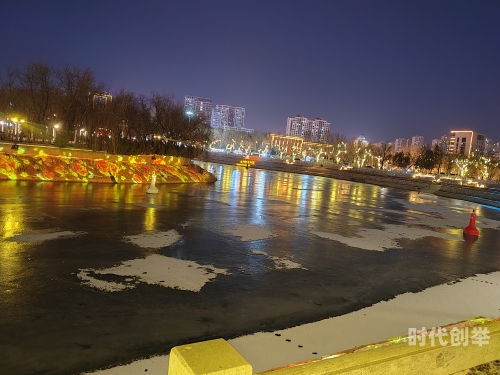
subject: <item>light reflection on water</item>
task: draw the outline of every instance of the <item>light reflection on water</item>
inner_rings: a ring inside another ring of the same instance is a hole
[[[213,171],[218,180],[213,184],[158,184],[159,195],[146,195],[147,185],[123,184],[95,184],[5,181],[0,182],[0,202],[2,206],[0,213],[0,239],[4,240],[25,231],[40,229],[42,219],[63,217],[70,210],[92,210],[96,212],[117,213],[118,221],[125,211],[132,211],[142,224],[135,231],[164,230],[177,219],[184,221],[194,218],[199,221],[199,225],[214,231],[224,227],[239,225],[243,223],[273,228],[290,244],[297,240],[304,240],[303,233],[311,230],[335,233],[345,236],[354,236],[360,227],[379,228],[382,223],[408,223],[415,219],[403,214],[412,212],[411,208],[404,208],[393,202],[393,197],[417,204],[432,204],[432,198],[414,193],[399,192],[375,186],[319,177],[208,163],[200,163],[203,168]],[[0,253],[0,271],[6,272],[20,265],[16,257],[26,245],[3,241]],[[461,242],[454,242],[442,253],[450,258],[463,253]],[[116,231],[130,230],[126,223],[116,222]],[[254,250],[265,251],[263,243],[256,243],[248,251]],[[387,213],[380,209],[400,210],[400,215]],[[478,206],[477,212],[480,217],[486,210]],[[302,250],[290,245],[296,253]],[[282,249],[266,249],[270,251],[285,251]],[[456,208],[465,211],[468,205],[464,203],[464,208]]]

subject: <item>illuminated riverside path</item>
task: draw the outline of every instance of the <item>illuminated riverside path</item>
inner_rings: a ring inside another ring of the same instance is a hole
[[[331,179],[213,164],[202,165],[213,170],[219,180],[214,184],[158,185],[159,195],[151,197],[145,195],[148,185],[36,183],[0,181],[0,374],[75,374],[168,352],[175,345],[221,337],[228,339],[260,331],[272,331],[349,313],[408,292],[418,292],[433,286],[452,284],[463,278],[500,271],[500,211],[467,202]],[[474,244],[467,244],[461,236],[474,207],[481,236]],[[432,310],[434,306],[413,306],[407,313]],[[332,340],[343,340],[331,332]]]

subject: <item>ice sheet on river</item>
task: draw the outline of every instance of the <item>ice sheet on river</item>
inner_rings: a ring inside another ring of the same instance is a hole
[[[433,237],[451,240],[462,241],[461,231],[468,223],[468,215],[477,205],[467,202],[462,202],[458,205],[450,206],[431,196],[419,196],[410,201],[399,199],[393,199],[393,201],[405,207],[406,211],[401,211],[381,208],[376,210],[389,216],[396,215],[400,218],[404,212],[403,218],[397,220],[402,224],[383,224],[380,229],[372,228],[360,228],[355,235],[348,237],[338,233],[313,230],[309,232],[320,237],[340,242],[346,245],[366,250],[383,251],[387,249],[400,247],[398,240],[403,239],[415,240],[426,237]],[[478,217],[476,223],[481,228],[500,229],[500,222],[482,217]],[[455,233],[446,233],[451,229],[461,229]]]

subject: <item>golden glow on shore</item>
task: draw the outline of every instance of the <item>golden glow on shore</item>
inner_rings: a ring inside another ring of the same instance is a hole
[[[196,182],[208,182],[213,179],[209,173],[194,165],[181,165],[181,159],[172,156],[151,158],[143,156],[129,157],[125,163],[120,156],[116,157],[116,161],[110,160],[109,155],[103,159],[88,159],[46,155],[41,149],[36,155],[25,155],[24,150],[21,146],[16,154],[0,154],[0,179],[36,181],[100,182],[132,183],[141,184],[150,182],[152,173],[156,173],[158,183],[181,182],[185,183]]]

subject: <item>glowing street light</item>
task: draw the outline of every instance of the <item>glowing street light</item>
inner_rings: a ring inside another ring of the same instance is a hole
[[[53,140],[55,140],[56,136],[56,129],[60,128],[59,127],[59,124],[55,124],[53,127]]]

